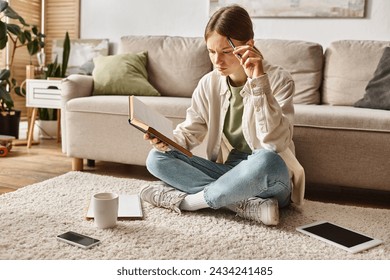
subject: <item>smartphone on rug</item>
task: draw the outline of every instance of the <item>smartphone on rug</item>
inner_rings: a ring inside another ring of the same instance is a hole
[[[68,232],[58,235],[57,238],[59,240],[75,246],[77,246],[84,249],[88,249],[100,243],[100,240],[87,236],[86,236],[72,231],[68,231]]]
[[[364,250],[371,248],[378,245],[382,243],[382,241],[371,237],[366,235],[326,221],[321,221],[295,228],[298,231],[313,237],[328,243],[352,253],[357,253]]]

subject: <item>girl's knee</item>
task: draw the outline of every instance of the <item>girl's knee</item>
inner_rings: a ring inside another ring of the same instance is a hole
[[[255,157],[256,163],[256,165],[262,167],[266,169],[266,173],[272,173],[274,170],[278,173],[283,173],[288,175],[288,170],[287,166],[284,161],[278,153],[269,150],[263,149],[257,151],[250,157]]]
[[[154,175],[158,170],[162,160],[165,156],[165,154],[155,149],[152,149],[149,153],[146,160],[146,167],[149,172]]]
[[[154,158],[156,157],[155,152],[156,152],[153,148],[148,154],[146,161],[146,166],[148,169],[150,165],[151,166],[155,161]]]

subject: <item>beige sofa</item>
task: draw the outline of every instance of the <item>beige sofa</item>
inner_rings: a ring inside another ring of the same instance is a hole
[[[280,65],[290,71],[296,83],[294,137],[297,157],[306,171],[307,189],[312,185],[351,187],[384,191],[390,191],[390,111],[352,107],[354,103],[364,96],[366,85],[373,76],[384,49],[390,42],[368,41],[340,41],[332,43],[324,52],[322,46],[312,42],[264,39],[256,41],[256,45],[261,49],[266,59],[272,63]],[[73,170],[83,170],[83,159],[117,162],[127,164],[144,165],[150,145],[142,139],[142,134],[128,124],[128,100],[126,96],[93,96],[94,85],[92,76],[71,75],[62,82],[62,122],[63,152],[73,159]],[[172,120],[176,124],[184,120],[185,112],[190,104],[190,97],[201,76],[212,70],[203,38],[190,38],[159,36],[127,36],[122,38],[119,49],[119,53],[148,51],[148,68],[149,82],[163,95],[158,97],[140,97],[143,101],[156,109]],[[194,154],[204,155],[203,148],[199,147]]]

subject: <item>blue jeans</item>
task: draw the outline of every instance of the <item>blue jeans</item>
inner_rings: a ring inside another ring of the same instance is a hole
[[[233,204],[252,197],[269,198],[273,197],[278,200],[279,207],[286,207],[290,202],[291,188],[289,174],[286,164],[283,160],[277,153],[263,149],[254,151],[251,155],[234,150],[232,150],[224,164],[214,162],[197,156],[189,157],[177,151],[169,151],[164,153],[154,149],[152,149],[149,154],[146,163],[147,168],[151,174],[173,187],[188,194],[193,194],[204,190],[204,196],[207,203],[210,207],[216,209]]]

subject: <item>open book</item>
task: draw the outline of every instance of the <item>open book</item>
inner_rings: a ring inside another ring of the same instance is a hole
[[[139,195],[137,194],[119,194],[118,213],[118,218],[127,219],[142,219],[143,217],[143,213],[142,206]],[[93,197],[92,195],[90,202],[88,210],[86,215],[86,219],[93,219],[94,217],[94,208]]]
[[[141,131],[157,138],[169,145],[170,148],[175,149],[192,158],[192,153],[188,150],[175,142],[173,139],[173,126],[172,122],[167,118],[161,114],[149,107],[137,98],[134,96],[129,96],[129,123]]]

